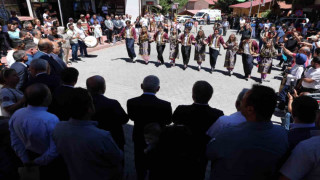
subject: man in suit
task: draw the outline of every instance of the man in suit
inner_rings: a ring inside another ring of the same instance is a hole
[[[39,42],[38,47],[39,51],[33,56],[33,60],[36,59],[43,59],[47,61],[50,67],[51,76],[52,75],[60,77],[61,71],[65,68],[59,64],[59,63],[49,54],[53,52],[53,46],[52,42],[48,39],[41,39]]]
[[[105,130],[110,131],[111,135],[121,150],[124,150],[124,146],[125,142],[124,133],[122,125],[127,123],[129,120],[128,116],[117,100],[107,98],[103,94],[105,93],[106,87],[105,79],[103,77],[96,75],[88,78],[86,82],[87,88],[91,95],[92,96],[95,109],[95,112],[92,117],[92,120],[98,121],[98,127]]]
[[[41,83],[47,85],[52,93],[53,93],[56,88],[60,85],[60,79],[57,78],[57,77],[50,74],[50,67],[48,61],[47,61],[43,59],[34,59],[30,64],[29,70],[30,68],[31,79],[27,82],[25,88],[24,86],[23,90],[27,88],[29,86],[36,83]]]
[[[197,143],[196,153],[200,161],[198,165],[199,169],[197,169],[198,173],[198,179],[204,179],[207,163],[206,156],[205,158],[206,146],[211,138],[205,134],[209,128],[219,117],[224,115],[223,111],[211,107],[207,104],[211,98],[213,94],[213,88],[208,82],[204,81],[197,81],[194,85],[192,91],[192,97],[194,101],[193,105],[181,105],[177,107],[173,114],[172,119],[175,124],[180,124],[184,125],[188,127],[192,133],[193,137]]]
[[[79,74],[78,70],[72,67],[71,67],[64,69],[61,73],[61,78],[62,84],[54,90],[51,106],[50,104],[48,111],[56,115],[60,120],[61,121],[65,121],[69,120],[70,116],[70,96],[72,95],[73,91],[78,79]]]
[[[21,50],[20,50],[13,52],[13,58],[14,58],[16,62],[12,64],[10,68],[15,70],[17,73],[19,77],[19,82],[16,87],[16,89],[21,90],[22,90],[22,88],[26,83],[28,79],[28,72],[27,65],[24,63],[28,61],[28,57],[25,51]]]
[[[129,117],[134,123],[133,134],[133,138],[135,154],[135,163],[137,175],[137,180],[143,180],[146,175],[146,157],[144,153],[144,149],[146,148],[146,143],[144,137],[144,128],[147,124],[152,123],[158,123],[162,127],[171,123],[171,119],[172,113],[171,103],[157,98],[155,95],[159,91],[160,87],[160,80],[155,76],[151,75],[146,77],[141,85],[141,87],[144,93],[140,96],[132,99],[129,99],[127,103],[127,110]]]

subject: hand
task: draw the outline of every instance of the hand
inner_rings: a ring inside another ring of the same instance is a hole
[[[294,92],[293,97],[296,98],[298,97],[298,94],[296,90],[294,88]]]
[[[293,101],[293,97],[290,93],[290,92],[287,93],[288,99],[289,101]]]

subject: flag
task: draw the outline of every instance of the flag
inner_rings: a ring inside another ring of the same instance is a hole
[[[261,6],[265,6],[265,0],[261,0],[262,4]]]

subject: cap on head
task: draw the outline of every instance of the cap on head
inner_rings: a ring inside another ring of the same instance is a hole
[[[298,53],[296,56],[296,64],[300,65],[304,65],[307,60],[307,56],[304,54]]]

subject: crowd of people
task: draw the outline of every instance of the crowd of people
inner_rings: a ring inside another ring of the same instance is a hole
[[[13,12],[6,29],[0,28],[1,54],[6,56],[7,63],[0,73],[0,102],[2,114],[0,121],[1,145],[0,150],[1,160],[0,178],[13,180],[32,172],[41,179],[67,179],[76,180],[123,179],[124,167],[124,147],[126,143],[123,127],[130,119],[133,123],[134,160],[137,180],[180,179],[201,180],[205,177],[208,161],[212,161],[210,179],[320,179],[320,147],[319,134],[320,122],[317,115],[319,104],[308,94],[320,92],[320,50],[319,33],[310,22],[306,22],[303,27],[310,27],[304,35],[295,24],[278,24],[267,21],[253,27],[254,21],[239,19],[240,41],[232,33],[225,42],[226,30],[236,25],[226,18],[214,25],[213,33],[207,36],[200,27],[195,37],[191,32],[193,25],[188,20],[182,32],[181,24],[173,22],[170,26],[162,15],[148,16],[132,21],[130,16],[119,16],[106,15],[106,21],[100,16],[81,15],[76,24],[71,17],[66,28],[61,28],[57,19],[50,16],[50,11],[45,11],[42,22],[37,19],[33,22],[21,23]],[[159,64],[164,64],[165,60],[163,53],[166,43],[170,43],[170,63],[175,64],[180,52],[180,43],[184,69],[188,67],[192,45],[195,45],[195,57],[199,70],[206,57],[206,46],[209,45],[210,68],[213,73],[222,46],[227,50],[224,65],[232,76],[237,55],[241,53],[245,80],[250,79],[255,58],[258,62],[258,71],[261,75],[260,82],[266,81],[267,74],[271,72],[274,59],[278,58],[283,71],[283,83],[278,95],[272,88],[256,84],[250,89],[243,89],[235,101],[237,112],[228,116],[224,115],[223,111],[207,105],[215,92],[213,88],[207,81],[196,81],[192,89],[193,105],[179,105],[173,112],[170,102],[157,98],[156,94],[160,89],[160,79],[153,75],[145,77],[141,83],[142,95],[128,100],[126,112],[118,101],[105,96],[106,84],[104,77],[97,75],[87,78],[86,89],[76,87],[79,71],[75,68],[69,66],[69,51],[72,50],[71,62],[80,61],[78,50],[83,58],[94,57],[88,54],[84,40],[88,35],[93,34],[102,43],[101,37],[104,32],[107,36],[107,43],[113,43],[118,40],[125,39],[129,57],[135,62],[137,58],[133,45],[138,42],[140,54],[147,64],[150,59],[150,43],[155,41]],[[273,123],[271,118],[275,111],[283,111],[287,105],[287,113],[281,126]],[[258,42],[254,38],[257,32],[260,36]]]

